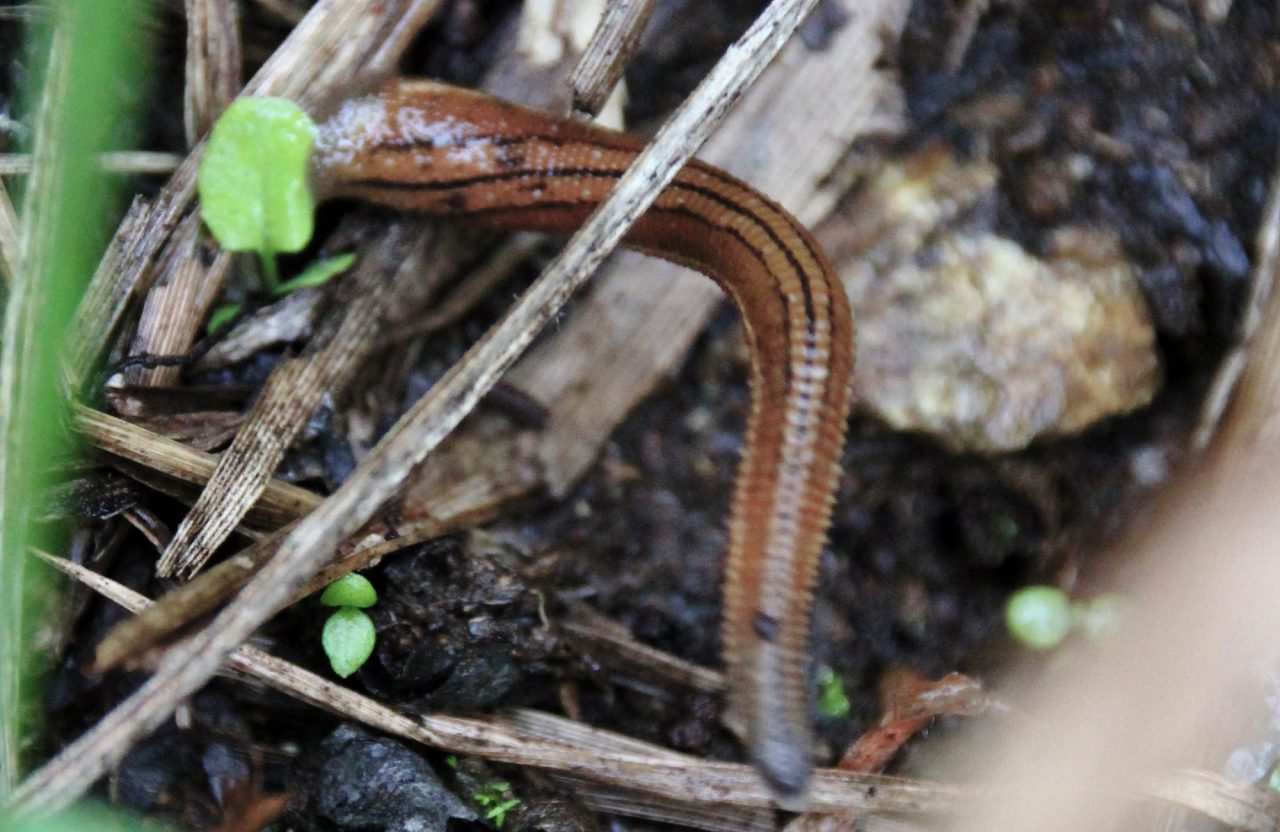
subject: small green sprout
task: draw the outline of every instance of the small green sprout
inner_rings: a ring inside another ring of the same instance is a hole
[[[360,668],[372,653],[376,640],[376,631],[372,621],[362,610],[352,607],[342,607],[334,612],[325,623],[322,633],[322,646],[330,661],[332,669],[339,677],[346,678]]]
[[[493,822],[499,830],[503,827],[507,813],[521,804],[521,800],[513,796],[510,791],[510,786],[506,781],[494,780],[485,784],[480,791],[473,795],[474,802],[485,810],[484,818]]]
[[[831,719],[845,719],[851,711],[851,705],[845,691],[842,678],[830,667],[826,665],[822,665],[817,668],[816,677],[818,688],[818,711],[821,716]]]
[[[302,289],[323,285],[329,279],[350,269],[357,260],[356,254],[352,252],[319,260],[309,265],[298,275],[275,286],[271,291],[275,296],[281,297]]]
[[[1273,791],[1280,792],[1280,766],[1273,767],[1267,779],[1266,786]]]
[[[320,598],[321,604],[338,608],[325,623],[322,633],[322,645],[336,674],[343,678],[348,677],[362,666],[372,653],[376,640],[376,630],[371,619],[360,609],[373,606],[378,600],[377,592],[367,578],[354,573],[349,573],[330,584]]]
[[[206,325],[206,332],[211,335],[215,334],[230,324],[241,312],[243,304],[235,303],[220,306],[214,309],[210,316]]]
[[[1070,600],[1065,592],[1055,587],[1038,585],[1025,587],[1012,594],[1006,603],[1005,612],[1006,625],[1012,635],[1025,646],[1040,650],[1047,650],[1058,646],[1066,637],[1074,623]]]
[[[222,247],[231,251],[258,252],[269,289],[274,290],[279,283],[275,254],[300,251],[312,239],[315,201],[307,180],[308,166],[316,135],[316,125],[295,103],[282,98],[254,97],[236,100],[217,121],[209,137],[200,166],[198,184],[203,219]]]
[[[320,599],[322,605],[334,607],[345,607],[368,608],[377,603],[377,592],[367,578],[355,573],[349,573],[330,584],[323,593]]]
[[[258,253],[267,290],[277,298],[303,288],[318,286],[353,266],[356,258],[354,252],[316,261],[291,280],[281,282],[275,254],[297,252],[307,245],[313,235],[315,202],[306,176],[317,127],[295,103],[281,98],[253,97],[235,101],[217,121],[208,140],[197,178],[203,219],[221,246],[230,251],[250,251]],[[205,329],[213,335],[240,312],[240,304],[232,304],[215,309]]]
[[[319,260],[311,264],[295,277],[276,284],[271,290],[271,294],[277,297],[282,297],[302,289],[320,286],[333,277],[346,271],[354,265],[358,256],[353,252]],[[225,327],[240,314],[244,305],[237,303],[218,306],[212,312],[206,325],[206,332],[210,335],[216,334]]]

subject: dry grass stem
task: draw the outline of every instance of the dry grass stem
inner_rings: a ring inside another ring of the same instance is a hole
[[[1280,269],[1280,165],[1277,165],[1269,183],[1267,200],[1255,239],[1255,254],[1249,294],[1239,328],[1238,343],[1222,361],[1204,403],[1200,421],[1193,439],[1194,446],[1199,449],[1205,449],[1214,438],[1244,372],[1247,358],[1264,320],[1278,313],[1273,310],[1269,312],[1277,270]]]
[[[542,489],[541,474],[503,422],[501,435],[482,424],[457,432],[408,485],[403,508],[394,528],[375,519],[342,543],[335,558],[309,580],[281,608],[319,590],[345,573],[369,567],[391,553],[452,532],[492,520],[513,503]],[[96,659],[99,670],[112,667],[167,642],[205,618],[233,597],[270,559],[295,524],[290,524],[171,591],[142,613],[115,626],[100,643]]]
[[[520,710],[494,717],[461,717],[427,714],[413,719],[380,703],[262,651],[244,645],[229,654],[227,668],[253,677],[287,694],[346,718],[427,746],[511,764],[533,766],[595,787],[586,789],[590,801],[638,816],[666,820],[706,829],[724,829],[714,814],[739,820],[745,828],[763,828],[764,815],[740,810],[757,809],[772,815],[772,799],[749,766],[702,761],[657,746],[538,711]],[[973,803],[977,793],[941,784],[826,769],[815,772],[814,812],[909,813],[939,818]],[[1275,828],[1277,797],[1251,785],[1229,781],[1209,772],[1189,771],[1151,782],[1145,793],[1190,808],[1237,828],[1257,832]],[[90,570],[60,558],[40,554],[45,561],[137,614],[150,604],[150,600]]]
[[[185,0],[187,34],[184,103],[184,125],[188,146],[194,146],[211,128],[215,120],[234,98],[242,86],[241,76],[242,54],[237,6],[230,0]]]
[[[306,9],[295,0],[253,0],[254,3],[281,19],[291,24],[296,24],[302,20],[306,13]]]
[[[655,0],[615,0],[608,5],[589,43],[576,65],[569,81],[572,91],[572,108],[574,112],[589,118],[598,115],[617,85],[638,45],[655,7]]]
[[[260,351],[279,344],[301,341],[312,333],[316,321],[323,310],[327,294],[322,286],[295,291],[252,313],[223,336],[202,356],[195,362],[193,369],[198,372],[224,368],[248,359]]]
[[[262,651],[244,645],[230,653],[227,667],[254,677],[290,695],[341,716],[424,745],[517,765],[527,765],[623,787],[633,787],[692,803],[713,801],[748,807],[770,808],[773,800],[750,766],[704,761],[548,714],[522,710],[508,717],[463,717],[429,714],[411,718],[380,703]],[[820,804],[827,809],[856,808],[873,811],[936,811],[948,807],[960,794],[959,790],[941,785],[827,770],[818,772]],[[131,611],[140,612],[151,601],[109,579],[63,559],[41,554],[42,559]]]
[[[201,217],[193,212],[183,220],[157,268],[160,277],[149,293],[142,310],[129,355],[180,356],[189,350],[203,329],[203,324],[209,310],[220,295],[229,276],[234,254],[218,249],[201,232]],[[135,366],[127,369],[124,374],[126,383],[133,386],[170,387],[178,382],[182,368],[168,365],[151,369]]]
[[[196,573],[238,524],[269,482],[284,454],[326,394],[340,395],[377,348],[388,319],[394,311],[408,315],[424,306],[432,288],[455,269],[447,247],[433,246],[434,237],[421,221],[403,221],[366,249],[350,278],[333,285],[340,297],[333,306],[334,320],[318,334],[304,355],[282,361],[272,372],[250,413],[194,506],[180,524],[156,571],[162,576],[177,574],[187,579]]]
[[[1208,447],[1221,429],[1237,432],[1219,443],[1252,445],[1255,441],[1274,446],[1280,438],[1280,338],[1280,300],[1275,295],[1274,286],[1280,266],[1280,166],[1278,162],[1269,183],[1267,200],[1255,239],[1255,252],[1250,291],[1240,325],[1238,343],[1222,361],[1206,398],[1193,443],[1198,450]]]
[[[182,162],[182,157],[171,153],[148,151],[118,151],[102,153],[98,158],[102,170],[113,173],[134,174],[161,174],[172,173]],[[14,154],[0,154],[0,176],[25,175],[30,173],[32,168],[32,158],[30,154]]]
[[[542,239],[539,235],[520,233],[501,243],[487,260],[469,272],[465,278],[427,312],[423,318],[396,329],[384,339],[384,346],[431,334],[456,323],[490,295],[541,245]]]
[[[19,223],[15,209],[4,184],[0,180],[0,287],[13,282],[17,279],[21,261],[21,255]]]
[[[206,484],[216,468],[218,459],[215,455],[195,450],[181,443],[156,434],[116,417],[80,406],[75,409],[76,430],[98,449],[176,479],[200,485]],[[313,492],[280,480],[270,480],[262,491],[257,506],[265,518],[284,524],[307,513],[320,503],[321,498]]]
[[[661,685],[675,685],[709,693],[718,693],[724,689],[724,678],[721,673],[686,661],[636,640],[625,628],[601,616],[585,610],[574,619],[562,623],[561,628],[589,654],[606,664],[635,678],[652,680]]]

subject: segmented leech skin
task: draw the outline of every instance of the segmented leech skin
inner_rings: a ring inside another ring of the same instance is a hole
[[[812,589],[831,511],[851,395],[853,324],[846,296],[833,270],[806,230],[782,208],[738,180],[704,163],[692,162],[662,194],[625,239],[628,246],[696,269],[713,278],[732,298],[741,313],[750,347],[752,401],[743,456],[732,503],[722,636],[732,717],[745,727],[750,755],[782,806],[803,806],[812,765],[806,661]],[[321,196],[354,198],[406,210],[459,218],[492,227],[571,234],[604,198],[644,144],[638,139],[527,110],[477,93],[427,81],[398,80],[372,96],[349,101],[319,130],[313,178]]]

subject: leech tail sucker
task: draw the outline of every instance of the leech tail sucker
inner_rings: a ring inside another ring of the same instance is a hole
[[[697,161],[688,164],[626,237],[626,245],[704,271],[725,289],[741,313],[750,351],[752,400],[743,455],[732,502],[722,632],[731,718],[742,723],[754,762],[783,808],[803,808],[811,770],[810,700],[806,680],[810,610],[816,573],[831,514],[851,396],[853,323],[844,288],[808,232],[780,206],[730,175]],[[316,187],[321,196],[356,198],[400,209],[456,217],[497,228],[571,234],[608,193],[644,144],[638,139],[538,113],[473,92],[426,81],[401,80],[390,83],[380,94],[350,101],[320,129],[313,168]]]

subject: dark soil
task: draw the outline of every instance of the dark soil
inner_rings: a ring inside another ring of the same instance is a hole
[[[957,670],[986,678],[1014,651],[1001,621],[1003,599],[1016,587],[1041,581],[1084,592],[1108,545],[1142,518],[1144,505],[1184,458],[1206,384],[1233,334],[1250,270],[1251,244],[1274,165],[1280,119],[1275,80],[1280,29],[1274,4],[1238,0],[1225,23],[1206,25],[1190,0],[1000,3],[985,16],[957,74],[941,65],[963,3],[917,2],[894,60],[907,93],[911,126],[895,153],[942,139],[960,155],[988,157],[1000,165],[1002,230],[1033,250],[1060,224],[1078,223],[1114,229],[1137,267],[1158,327],[1166,380],[1153,405],[1075,436],[999,457],[956,456],[922,438],[894,433],[865,417],[854,418],[829,548],[824,555],[815,621],[814,660],[840,673],[853,706],[850,718],[821,723],[831,758],[878,718],[877,686],[886,672],[905,667],[933,677]],[[376,657],[351,680],[355,686],[408,709],[489,709],[504,705],[572,706],[584,721],[693,753],[740,760],[740,750],[718,722],[719,703],[704,695],[618,678],[557,634],[555,624],[581,602],[619,623],[639,639],[690,661],[718,667],[721,562],[728,501],[746,413],[745,362],[737,326],[727,311],[700,341],[681,374],[631,416],[574,494],[478,533],[432,544],[390,559],[370,574],[383,598],[374,613],[381,635]],[[289,789],[297,796],[281,829],[407,829],[403,815],[365,814],[358,789],[386,788],[398,803],[451,784],[464,798],[428,828],[476,826],[468,777],[438,755],[338,729],[337,720],[250,685],[218,681],[188,705],[182,730],[172,724],[138,746],[106,788],[113,799],[194,828],[213,828],[262,795]],[[651,123],[683,96],[763,4],[738,0],[665,0],[629,77],[634,121]],[[49,752],[81,731],[140,681],[126,674],[93,681],[78,672],[81,658],[119,611],[91,600],[50,690]],[[513,4],[458,0],[416,51],[408,68],[471,83],[493,54],[495,29],[510,19]],[[594,823],[544,784],[502,771],[526,804],[505,829],[576,829]],[[325,612],[309,601],[280,616],[263,634],[271,650],[312,668],[325,666],[314,636]],[[98,525],[98,540],[118,538],[113,555],[94,565],[131,586],[156,595],[146,543],[136,534]],[[507,302],[500,297],[423,358],[406,390],[436,376]],[[347,473],[322,437],[293,454],[291,464],[334,483]],[[344,768],[333,763],[335,747],[355,744],[362,756]],[[172,114],[152,148],[177,149]],[[151,497],[152,510],[176,523],[179,506]],[[180,27],[167,20],[162,41],[180,52]],[[1094,172],[1082,182],[1064,174],[1083,158]],[[155,95],[176,102],[171,86]]]

